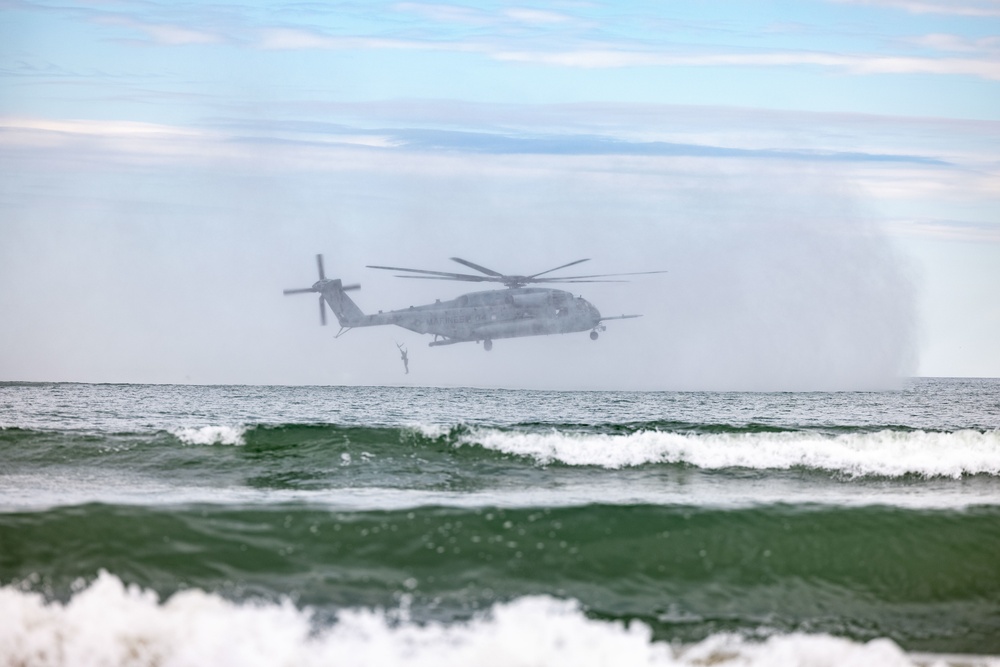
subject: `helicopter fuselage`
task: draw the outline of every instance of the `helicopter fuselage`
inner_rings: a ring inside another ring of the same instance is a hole
[[[599,311],[589,302],[566,291],[556,289],[524,287],[468,293],[451,300],[351,318],[347,326],[353,327],[387,325],[395,325],[418,333],[435,335],[435,341],[430,345],[441,345],[462,342],[577,332],[598,329],[601,319]]]
[[[664,272],[660,271],[551,277],[546,275],[590,260],[582,259],[531,275],[507,275],[457,257],[451,259],[478,272],[474,274],[374,265],[368,267],[403,272],[400,278],[502,283],[507,288],[468,293],[450,300],[373,314],[365,314],[345,292],[361,288],[358,284],[344,285],[340,279],[326,279],[321,255],[316,255],[319,278],[310,288],[284,289],[284,295],[310,293],[319,294],[320,323],[326,325],[326,307],[333,311],[341,327],[338,337],[347,330],[358,327],[394,325],[419,333],[434,335],[431,346],[468,342],[482,342],[485,350],[491,350],[493,339],[500,339],[590,331],[590,339],[596,340],[604,329],[603,321],[640,317],[635,314],[604,318],[590,302],[567,291],[545,287],[526,287],[530,283],[622,282],[605,278]]]

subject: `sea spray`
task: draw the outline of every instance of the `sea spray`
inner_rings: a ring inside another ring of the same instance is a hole
[[[161,603],[154,593],[124,584],[114,575],[104,573],[66,603],[52,602],[9,586],[0,588],[0,615],[7,620],[0,627],[0,661],[9,665],[30,664],[36,667],[154,667],[182,667],[204,665],[310,665],[447,667],[472,665],[514,667],[538,665],[688,667],[710,664],[725,667],[876,664],[886,667],[909,667],[920,664],[887,639],[861,643],[819,634],[798,633],[752,639],[734,634],[717,634],[692,645],[674,645],[654,641],[650,629],[641,622],[604,621],[588,617],[577,602],[535,595],[496,605],[466,622],[456,624],[410,623],[399,610],[345,609],[331,626],[318,626],[310,610],[298,610],[288,602],[239,604],[196,590],[179,592]],[[963,657],[955,663],[972,667],[996,664],[988,659]],[[937,664],[950,664],[942,655]]]

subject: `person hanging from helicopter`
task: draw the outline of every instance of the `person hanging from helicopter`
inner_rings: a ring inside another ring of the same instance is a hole
[[[408,365],[408,360],[407,351],[404,345],[397,343],[397,347],[401,353],[401,358],[404,364],[405,374],[409,374]]]

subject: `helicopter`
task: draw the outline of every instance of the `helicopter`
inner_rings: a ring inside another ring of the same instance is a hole
[[[590,338],[597,341],[606,321],[641,317],[637,315],[604,316],[588,301],[567,291],[545,287],[527,287],[531,284],[610,282],[628,282],[620,280],[599,280],[605,278],[662,273],[667,271],[656,271],[552,277],[546,275],[590,260],[581,259],[531,275],[507,275],[458,257],[450,259],[480,273],[471,274],[375,265],[366,268],[404,272],[399,278],[500,283],[506,288],[467,293],[451,300],[373,314],[365,314],[346,293],[360,288],[360,284],[343,285],[341,279],[326,279],[322,253],[315,256],[320,279],[309,288],[284,289],[283,294],[319,293],[320,324],[327,325],[326,306],[332,310],[341,327],[335,339],[353,328],[386,325],[395,325],[422,334],[434,334],[430,347],[469,342],[482,343],[484,350],[491,351],[494,340],[499,339],[590,331]]]

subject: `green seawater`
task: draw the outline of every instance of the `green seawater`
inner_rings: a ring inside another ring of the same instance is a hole
[[[0,581],[11,609],[26,609],[32,593],[51,604],[73,604],[103,572],[167,601],[190,590],[218,596],[237,605],[291,605],[310,612],[314,631],[337,627],[352,610],[384,610],[415,624],[460,625],[536,595],[571,601],[593,622],[648,627],[652,641],[684,646],[729,633],[751,639],[826,634],[856,642],[888,638],[907,651],[1000,655],[1000,382],[994,381],[920,381],[899,392],[805,395],[528,392],[373,388],[191,387],[0,384]]]
[[[685,507],[595,505],[553,509],[453,508],[431,507],[397,511],[335,512],[289,504],[261,508],[149,508],[92,504],[37,512],[4,514],[0,520],[0,568],[5,580],[28,581],[40,571],[36,584],[58,599],[68,599],[79,585],[103,568],[164,596],[193,587],[238,600],[292,596],[297,603],[324,610],[332,617],[341,606],[395,607],[405,594],[417,618],[455,620],[519,596],[542,593],[581,601],[588,614],[604,619],[643,620],[664,640],[695,641],[717,632],[753,628],[782,632],[825,632],[864,641],[884,635],[913,650],[1000,652],[1000,566],[1000,507],[979,507],[958,511],[916,511],[876,507],[849,509],[777,506],[727,511]]]

